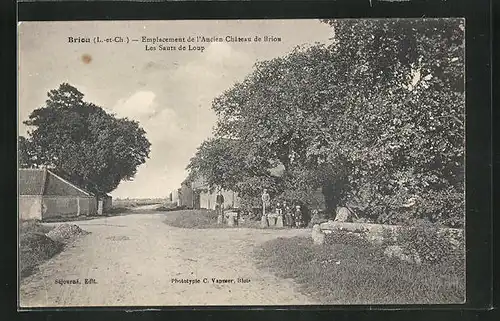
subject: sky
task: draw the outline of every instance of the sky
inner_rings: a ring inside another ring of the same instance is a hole
[[[69,22],[21,22],[18,27],[18,93],[18,126],[20,135],[26,135],[27,129],[23,122],[33,110],[44,106],[48,91],[57,88],[62,82],[68,82],[84,94],[84,100],[98,105],[119,117],[126,117],[139,121],[152,145],[149,159],[139,167],[133,181],[122,182],[115,191],[109,193],[116,198],[134,198],[167,197],[171,191],[178,188],[187,174],[185,168],[201,143],[210,136],[217,117],[211,108],[212,100],[248,75],[256,62],[266,60],[285,55],[298,45],[321,43],[329,43],[332,33],[330,27],[316,20],[191,20],[187,21],[91,21]],[[281,38],[281,42],[213,42],[194,44],[206,48],[202,51],[160,51],[146,51],[145,43],[141,42],[143,36],[150,38],[155,37],[238,37],[272,36]],[[94,39],[98,35],[100,39],[120,37],[126,42],[97,43],[69,43],[69,37]],[[85,61],[84,56],[92,59]]]

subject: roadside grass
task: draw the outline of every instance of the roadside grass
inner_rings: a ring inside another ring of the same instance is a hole
[[[166,203],[164,203],[155,208],[155,211],[166,212],[170,211],[174,211],[185,210],[186,208],[187,207],[183,206],[178,207],[176,203],[168,202]]]
[[[126,207],[121,206],[117,206],[113,205],[113,207],[105,212],[104,215],[105,216],[118,216],[124,214],[125,214],[131,211],[131,209]]]
[[[54,227],[41,224],[39,221],[35,220],[23,220],[19,222],[19,230],[20,234],[33,233],[40,233],[45,234],[47,233],[54,228]]]
[[[217,213],[212,210],[201,209],[199,210],[178,210],[174,211],[170,210],[165,211],[166,213],[164,223],[171,226],[182,228],[200,229],[211,228],[236,228],[240,227],[253,228],[259,228],[259,221],[246,220],[237,226],[232,227],[225,224],[217,224]]]
[[[88,221],[86,220],[101,219],[107,217],[118,216],[128,214],[132,210],[130,208],[113,206],[112,208],[108,210],[102,215],[90,215],[68,216],[52,216],[44,219],[43,222],[46,223],[65,222]]]
[[[166,202],[166,200],[164,199],[117,199],[113,200],[113,207],[122,208],[132,208],[140,206],[162,204]]]
[[[84,221],[101,218],[105,217],[105,215],[101,216],[95,216],[97,215],[89,216],[85,215],[82,215],[78,216],[54,216],[47,218],[43,219],[43,222],[46,223],[68,222]]]
[[[19,226],[19,270],[21,278],[27,277],[36,271],[37,266],[62,251],[64,244],[53,240],[44,235],[54,228],[52,227],[46,226],[37,221],[33,221],[20,221]]]
[[[387,258],[383,253],[383,247],[360,241],[355,236],[350,239],[345,237],[331,240],[322,245],[314,245],[311,238],[302,237],[280,238],[264,243],[254,252],[258,267],[271,272],[280,277],[293,279],[305,293],[312,295],[325,304],[440,304],[463,303],[465,299],[465,266],[464,257],[452,256],[445,258],[441,263],[433,265],[428,264],[414,265],[392,258]]]

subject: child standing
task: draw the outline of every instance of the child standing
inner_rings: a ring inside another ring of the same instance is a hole
[[[295,210],[294,216],[295,224],[296,227],[299,228],[303,226],[303,217],[300,205],[296,205]]]

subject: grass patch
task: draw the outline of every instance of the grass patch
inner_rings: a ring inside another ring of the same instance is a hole
[[[183,228],[192,228],[196,229],[213,228],[233,228],[224,224],[217,224],[217,213],[212,210],[201,209],[199,210],[189,210],[169,211],[166,213],[164,223],[171,226]],[[259,227],[259,222],[257,221],[246,220],[235,227],[244,227],[255,228]]]
[[[209,210],[202,210],[191,210],[169,211],[164,221],[168,225],[183,228],[218,228],[225,227],[222,225],[217,225],[217,215],[215,211]]]
[[[465,264],[463,255],[447,257],[438,264],[430,264],[414,265],[384,256],[383,248],[358,239],[356,235],[331,238],[321,246],[314,245],[311,238],[302,237],[280,238],[264,243],[261,247],[256,249],[255,254],[259,268],[268,270],[283,278],[290,278],[299,284],[304,292],[313,295],[324,304],[430,304],[463,303],[465,295]]]
[[[155,211],[166,212],[175,211],[186,210],[186,206],[177,206],[177,204],[175,203],[166,203],[159,206],[154,209]]]
[[[84,221],[101,218],[105,217],[104,215],[100,216],[93,216],[82,215],[78,216],[54,216],[43,219],[43,222],[46,223],[67,222]]]
[[[103,215],[90,215],[68,216],[51,216],[47,218],[43,219],[43,222],[49,223],[60,222],[71,222],[84,221],[103,218],[108,217],[118,216],[126,214],[132,211],[132,208],[121,207],[117,207],[113,206],[113,207],[103,213]]]
[[[54,228],[40,224],[38,221],[21,221],[19,225],[19,239],[20,243],[19,252],[19,269],[21,278],[27,277],[36,271],[38,266],[45,261],[62,251],[64,244],[53,240],[45,235]]]
[[[20,221],[19,224],[19,231],[20,235],[28,233],[40,233],[45,234],[47,233],[54,228],[54,227],[41,224],[39,221],[35,220],[28,220],[24,221]]]
[[[166,202],[166,200],[164,199],[117,199],[113,200],[113,207],[115,207],[115,206],[119,208],[132,208],[140,206],[162,204]]]
[[[122,207],[114,206],[108,210],[105,213],[104,211],[104,216],[117,216],[131,211],[131,209],[126,207]]]

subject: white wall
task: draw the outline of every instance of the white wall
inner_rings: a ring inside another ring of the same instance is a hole
[[[200,195],[200,208],[209,209],[215,209],[216,201],[216,197],[217,193],[215,191],[211,193],[207,192],[202,192]],[[224,198],[224,208],[239,208],[240,200],[236,192],[223,190],[222,194]]]
[[[42,219],[42,201],[41,196],[35,195],[34,196],[28,195],[19,195],[19,218],[22,220],[31,220],[35,219],[40,220]]]

